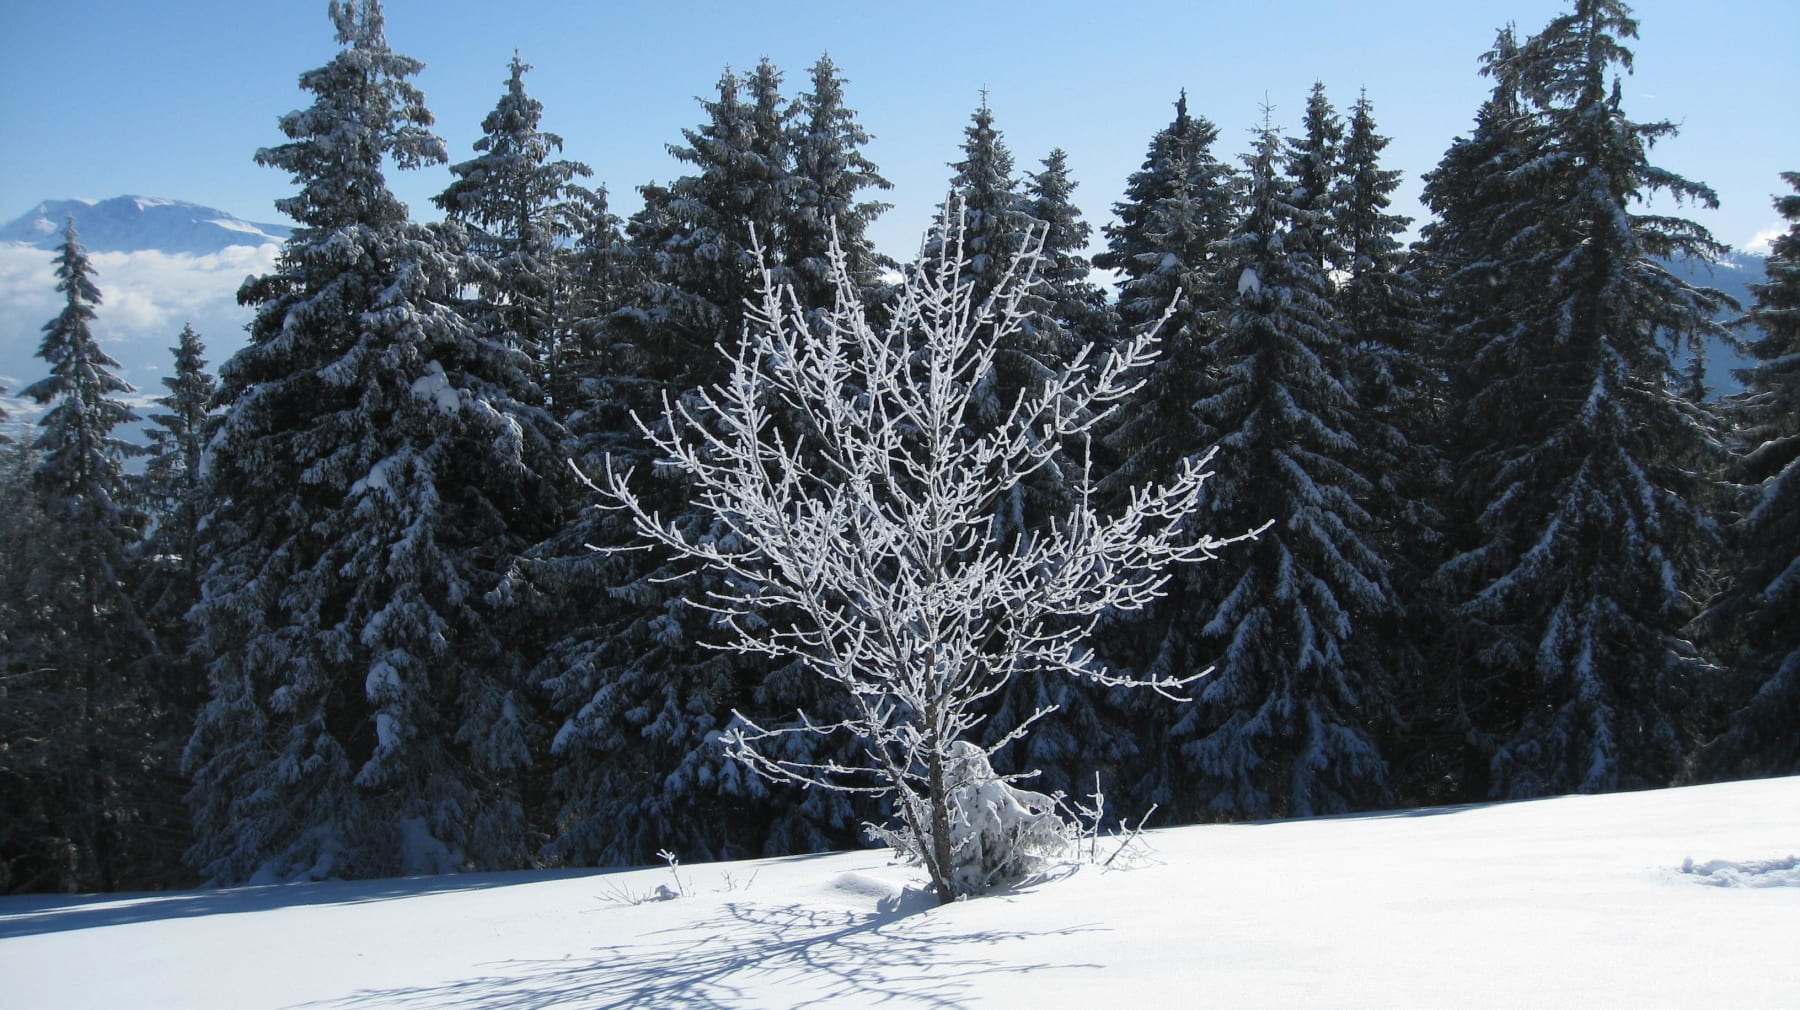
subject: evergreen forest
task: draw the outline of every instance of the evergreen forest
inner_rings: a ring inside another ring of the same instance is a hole
[[[840,718],[846,699],[792,663],[732,651],[705,594],[722,578],[650,549],[581,475],[635,469],[639,497],[689,543],[730,537],[638,427],[722,381],[764,267],[813,319],[835,310],[838,268],[877,315],[908,270],[866,238],[889,184],[871,159],[845,71],[824,56],[793,80],[767,61],[722,75],[669,147],[684,169],[622,219],[589,166],[567,159],[515,55],[472,151],[448,151],[414,79],[423,63],[388,47],[379,0],[332,0],[337,55],[299,78],[311,104],[280,117],[281,142],[253,154],[294,186],[277,208],[296,224],[271,273],[245,281],[249,345],[209,363],[203,333],[180,331],[156,409],[139,418],[95,332],[105,293],[72,222],[54,262],[63,311],[42,326],[43,378],[20,391],[48,411],[0,445],[0,892],[132,889],[654,861],[663,850],[693,861],[855,848],[892,814],[867,796],[767,782],[722,746],[738,728]],[[1748,305],[1690,282],[1676,264],[1727,253],[1704,228],[1662,207],[1716,205],[1714,192],[1651,158],[1674,124],[1634,119],[1619,91],[1638,26],[1621,0],[1576,0],[1535,34],[1503,29],[1478,64],[1491,90],[1426,179],[1423,223],[1390,209],[1399,180],[1371,101],[1312,88],[1296,123],[1264,122],[1240,151],[1225,148],[1198,95],[1181,94],[1102,224],[1080,210],[1063,149],[1019,165],[984,95],[946,172],[945,220],[919,255],[954,258],[979,302],[1026,250],[1040,256],[1038,276],[977,397],[996,425],[1018,394],[1159,324],[1161,358],[1084,446],[1095,479],[1047,465],[1017,483],[994,510],[995,543],[1049,528],[1084,494],[1110,509],[1217,448],[1190,535],[1265,532],[1175,573],[1151,606],[1102,616],[1089,645],[1109,675],[1077,680],[1024,670],[986,702],[976,733],[990,745],[1055,708],[998,754],[1039,793],[1105,794],[1111,816],[1157,825],[1309,816],[1800,773],[1800,170],[1769,181],[1788,224]],[[1707,340],[1738,341],[1753,357],[1742,394],[1707,401],[1693,362]],[[386,174],[446,166],[437,222],[415,220]],[[779,760],[825,766],[842,759],[824,738],[795,735]],[[1183,681],[1205,670],[1180,703],[1109,684]],[[148,422],[148,445],[120,436],[130,421]]]

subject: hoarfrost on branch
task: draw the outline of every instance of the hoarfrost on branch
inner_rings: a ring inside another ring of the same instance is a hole
[[[958,809],[958,798],[994,792],[960,781],[1050,711],[1041,709],[985,750],[967,742],[989,699],[1023,670],[1058,672],[1110,686],[1145,687],[1172,696],[1207,671],[1145,679],[1110,671],[1083,643],[1103,612],[1139,609],[1159,595],[1173,564],[1198,561],[1252,532],[1221,540],[1189,528],[1212,452],[1190,458],[1166,484],[1135,489],[1108,515],[1092,500],[1093,476],[1082,462],[1074,508],[1048,526],[998,542],[992,533],[995,504],[1024,478],[1085,441],[1096,425],[1137,387],[1134,376],[1156,359],[1156,327],[1137,335],[1096,361],[1090,347],[1040,388],[1023,392],[996,424],[977,427],[976,398],[1000,348],[1029,321],[1023,300],[1034,285],[1041,239],[1019,254],[989,298],[978,303],[965,279],[960,212],[946,212],[942,251],[909,270],[879,324],[861,302],[841,248],[831,250],[836,307],[809,317],[794,292],[761,268],[759,290],[724,384],[664,402],[664,415],[638,424],[725,532],[702,538],[648,510],[631,487],[631,473],[610,466],[594,479],[603,499],[630,512],[645,539],[723,576],[700,602],[729,633],[728,648],[795,661],[840,691],[848,717],[824,723],[802,713],[788,726],[764,726],[741,715],[722,741],[730,754],[774,781],[892,796],[900,827],[876,832],[923,863],[942,901],[978,891],[1019,869],[1019,859],[975,821],[983,811]],[[778,739],[793,733],[853,736],[862,765],[795,760]]]

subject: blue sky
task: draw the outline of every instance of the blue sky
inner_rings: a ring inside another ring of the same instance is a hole
[[[1452,138],[1465,132],[1487,88],[1475,62],[1505,21],[1534,32],[1563,8],[1557,0],[1224,4],[1190,0],[1102,4],[1056,2],[766,3],[387,0],[389,44],[428,64],[419,80],[454,158],[464,158],[500,93],[514,48],[534,67],[526,86],[546,105],[545,126],[565,136],[568,156],[590,163],[622,212],[637,207],[636,185],[680,174],[663,148],[703,118],[694,96],[709,94],[725,64],[747,69],[766,55],[786,73],[789,95],[805,89],[805,68],[827,50],[849,78],[848,99],[875,140],[867,151],[896,186],[875,239],[887,253],[908,256],[945,186],[969,115],[984,87],[1020,170],[1032,168],[1054,146],[1066,148],[1089,222],[1102,224],[1180,88],[1221,130],[1220,155],[1242,152],[1267,100],[1278,123],[1293,131],[1312,81],[1321,79],[1341,111],[1366,87],[1390,145],[1387,163],[1406,172],[1402,208],[1417,213],[1418,174],[1434,165]],[[0,38],[9,39],[0,74],[0,217],[9,220],[43,199],[137,194],[203,202],[254,220],[280,220],[271,203],[294,189],[283,173],[253,164],[254,149],[281,142],[276,117],[307,102],[296,77],[334,52],[324,0],[191,0],[167,3],[116,0],[0,1]],[[1769,203],[1783,170],[1800,170],[1800,135],[1789,100],[1800,91],[1800,5],[1790,0],[1643,0],[1636,75],[1626,79],[1627,111],[1637,119],[1672,118],[1684,131],[1654,151],[1660,165],[1715,186],[1725,206],[1691,215],[1738,246],[1778,223]],[[390,177],[421,218],[450,176],[439,167]]]

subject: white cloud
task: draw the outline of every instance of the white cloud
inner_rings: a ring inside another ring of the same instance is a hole
[[[202,256],[147,251],[126,253],[98,253],[91,256],[104,298],[102,322],[121,339],[128,333],[156,329],[168,329],[170,341],[183,323],[199,313],[216,315],[221,305],[235,306],[237,290],[247,276],[270,272],[275,264],[276,245],[232,246],[219,253]]]
[[[95,334],[120,363],[123,377],[137,387],[162,393],[157,379],[184,323],[192,323],[207,344],[209,365],[214,369],[244,343],[243,325],[251,318],[250,310],[236,304],[236,292],[246,277],[273,271],[278,247],[270,244],[261,246],[232,246],[219,253],[200,256],[149,251],[91,253],[95,281],[103,297],[96,314]],[[35,358],[43,325],[62,309],[62,297],[56,292],[52,252],[17,244],[0,244],[0,377],[0,384],[15,390],[43,374],[43,363]]]
[[[1757,233],[1740,247],[1745,251],[1761,256],[1767,256],[1771,249],[1772,241],[1789,231],[1787,225],[1783,223],[1778,223]]]

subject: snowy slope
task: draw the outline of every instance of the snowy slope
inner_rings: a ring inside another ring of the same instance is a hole
[[[1152,833],[1153,860],[1125,870],[1076,865],[1018,892],[937,908],[910,873],[874,851],[680,868],[685,897],[632,903],[676,882],[667,868],[616,873],[512,874],[236,889],[128,898],[0,898],[0,1004],[12,1010],[103,1008],[740,1007],[816,1006],[1105,1008],[1161,1006],[1399,1008],[1786,1008],[1800,1003],[1800,777],[1675,790],[1272,824],[1195,827]]]

